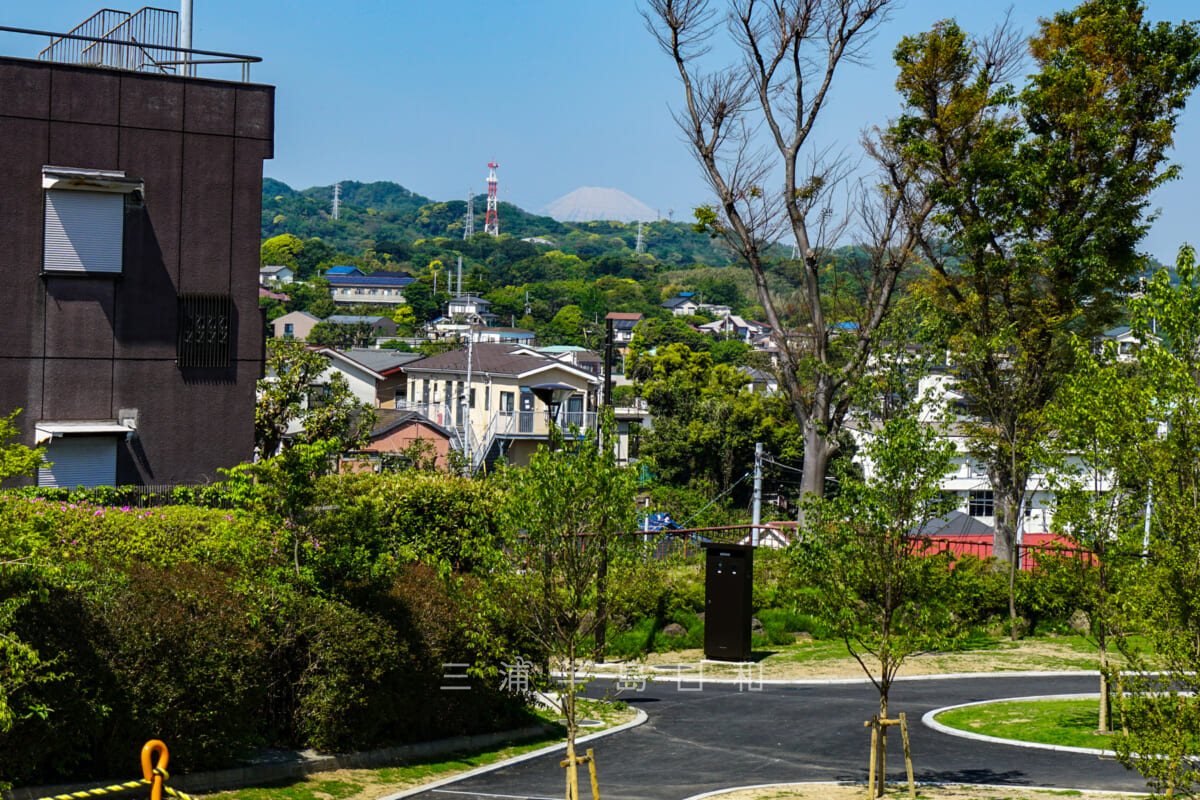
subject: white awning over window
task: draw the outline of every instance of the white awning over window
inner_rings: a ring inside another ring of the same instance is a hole
[[[69,436],[99,436],[103,435],[118,436],[127,436],[135,430],[130,426],[121,424],[115,421],[100,420],[98,421],[43,421],[35,424],[35,444],[39,446],[53,439]]]
[[[144,191],[144,182],[126,177],[124,172],[66,167],[44,166],[42,170],[42,186],[45,198],[44,241],[43,267],[46,272],[116,274],[122,273],[122,254],[125,197],[131,193]]]

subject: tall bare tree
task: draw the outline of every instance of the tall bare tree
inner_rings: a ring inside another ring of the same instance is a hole
[[[813,147],[813,133],[839,65],[861,61],[862,51],[896,0],[734,0],[720,11],[707,0],[647,0],[643,13],[649,30],[676,65],[682,82],[684,105],[675,116],[716,197],[716,204],[696,209],[697,223],[722,238],[753,272],[758,297],[782,358],[781,374],[789,405],[802,430],[805,448],[801,495],[823,496],[828,463],[839,448],[839,437],[856,388],[868,364],[900,273],[909,264],[916,240],[913,231],[925,222],[920,203],[900,203],[905,177],[900,163],[894,176],[902,187],[860,204],[867,213],[866,263],[854,277],[866,302],[856,309],[855,326],[833,326],[829,298],[821,296],[820,269],[829,244],[847,223],[831,219],[834,190],[850,173],[846,159]],[[801,259],[803,274],[794,313],[786,322],[767,284],[767,265],[779,248],[794,242]],[[701,65],[714,39],[725,29],[741,55],[735,63],[709,72]]]

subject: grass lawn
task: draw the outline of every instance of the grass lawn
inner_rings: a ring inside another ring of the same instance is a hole
[[[965,731],[996,737],[1049,744],[1100,749],[1111,749],[1110,735],[1094,734],[1098,726],[1098,698],[1092,699],[1024,701],[991,703],[955,709],[941,713],[935,718],[942,724]]]

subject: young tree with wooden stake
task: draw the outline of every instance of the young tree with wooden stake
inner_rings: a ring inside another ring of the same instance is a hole
[[[1121,685],[1116,697],[1121,723],[1113,748],[1120,763],[1138,770],[1156,791],[1193,797],[1200,786],[1200,765],[1192,757],[1200,747],[1200,480],[1200,276],[1192,247],[1182,247],[1176,265],[1176,279],[1164,268],[1149,281],[1142,296],[1133,300],[1133,331],[1141,342],[1136,357],[1150,397],[1151,419],[1158,433],[1142,442],[1140,468],[1150,487],[1147,554],[1134,579],[1128,580],[1120,597],[1122,613],[1144,638],[1141,642],[1118,640],[1130,667],[1119,674]]]
[[[814,130],[839,65],[855,61],[896,0],[732,0],[723,20],[708,0],[647,0],[643,13],[650,31],[679,71],[685,107],[675,116],[716,197],[716,204],[696,209],[697,227],[723,239],[751,269],[758,298],[782,358],[781,372],[784,394],[804,436],[804,459],[800,496],[823,497],[829,463],[839,448],[852,390],[863,377],[900,273],[908,266],[928,208],[900,202],[903,189],[868,200],[867,266],[857,275],[864,301],[851,329],[834,329],[828,297],[821,295],[820,274],[823,252],[847,224],[832,220],[832,193],[848,172],[843,160],[817,157],[806,168],[802,151],[814,144]],[[787,240],[795,243],[804,266],[797,319],[785,323],[766,282],[772,250]],[[722,21],[728,23],[729,35],[743,57],[731,66],[706,73],[700,65]],[[891,177],[904,184],[903,166]]]
[[[1111,628],[1116,614],[1118,584],[1131,551],[1140,552],[1147,482],[1141,458],[1144,445],[1155,438],[1156,430],[1144,376],[1131,364],[1119,362],[1111,344],[1096,355],[1086,342],[1075,341],[1075,370],[1066,380],[1048,414],[1051,433],[1050,485],[1057,499],[1052,526],[1091,554],[1081,564],[1079,555],[1039,559],[1042,570],[1067,569],[1083,578],[1076,601],[1087,616],[1098,649],[1100,692],[1098,732],[1109,733],[1111,702],[1108,675]]]
[[[617,465],[612,447],[598,448],[597,431],[590,431],[578,439],[566,440],[552,427],[550,447],[541,446],[527,467],[506,469],[501,477],[506,487],[505,518],[510,531],[514,568],[510,574],[497,578],[504,583],[502,594],[511,605],[514,619],[565,675],[559,690],[567,731],[568,800],[579,797],[575,742],[578,732],[577,696],[583,687],[578,675],[579,661],[591,653],[591,640],[599,620],[601,592],[612,592],[611,583],[596,580],[603,564],[623,557],[621,533],[636,530],[636,472]],[[603,441],[611,441],[615,427],[610,411],[605,411],[602,419]]]
[[[838,497],[810,502],[803,539],[789,549],[799,582],[813,590],[821,616],[844,642],[879,693],[879,719],[887,720],[890,689],[902,663],[912,653],[945,647],[956,635],[947,600],[951,577],[949,553],[933,553],[923,532],[930,521],[953,508],[939,487],[950,466],[955,445],[940,436],[937,429],[912,413],[886,420],[863,447],[867,476],[842,475]],[[882,728],[877,758],[880,795],[886,763],[886,731]]]

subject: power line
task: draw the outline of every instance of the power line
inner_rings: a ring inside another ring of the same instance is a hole
[[[777,461],[767,455],[764,459],[764,463],[803,475],[803,470]]]
[[[706,510],[717,502],[724,496],[729,493],[743,481],[750,477],[750,473],[746,473],[723,492],[716,497],[709,503],[694,514],[685,522],[679,527],[687,528],[688,524]]]

